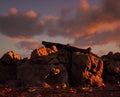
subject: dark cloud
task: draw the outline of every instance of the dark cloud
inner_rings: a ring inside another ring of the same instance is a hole
[[[103,0],[103,12],[107,14],[111,17],[115,19],[120,19],[120,0],[115,0],[117,1],[113,0]]]
[[[18,13],[17,10],[13,9],[10,11],[9,15],[5,16],[0,16],[0,32],[5,35],[11,37],[30,37],[34,36],[39,35],[43,32],[51,37],[58,36],[62,36],[66,37],[70,39],[74,39],[75,40],[73,45],[82,46],[95,45],[106,44],[104,43],[114,42],[119,43],[120,31],[120,11],[119,13],[120,5],[120,0],[103,0],[100,2],[102,3],[97,6],[93,6],[89,4],[87,0],[80,0],[80,6],[75,9],[77,10],[70,8],[64,8],[62,9],[59,17],[51,16],[45,16],[44,19],[43,23],[42,23],[37,14],[33,11],[28,12],[23,14]],[[21,45],[26,43],[24,43],[22,41]]]
[[[92,25],[100,21],[99,19],[100,17],[100,10],[99,10],[96,8],[91,7],[86,0],[82,0],[79,8],[76,9],[78,10],[73,10],[66,8],[62,9],[60,18],[58,19],[57,20],[53,18],[53,19],[46,20],[45,25],[47,31],[49,35],[53,36],[58,35],[69,37],[71,37],[75,38],[75,36],[79,37],[77,35],[79,34],[81,37],[81,34],[85,34],[89,32],[84,31],[87,30],[85,29]]]
[[[89,46],[94,45],[92,46],[97,45],[101,45],[106,44],[112,42],[110,43],[114,42],[118,44],[120,43],[120,29],[119,28],[115,30],[114,31],[114,32],[109,31],[111,32],[103,32],[97,33],[93,35],[89,36],[91,35],[85,35],[79,38],[76,38],[75,43],[74,41],[74,45],[87,46]]]
[[[46,18],[45,21],[45,30],[49,36],[54,37],[52,36],[61,35],[63,36],[63,33],[62,32],[64,31],[62,25],[59,24],[59,17],[57,20],[56,17],[52,17],[54,18]]]
[[[16,46],[20,49],[25,49],[32,50],[36,48],[39,48],[41,46],[41,42],[39,41],[27,41],[23,40],[25,41],[21,41],[16,44]]]
[[[22,14],[17,11],[17,9],[13,8],[12,8],[9,13],[8,15],[3,15],[5,16],[0,15],[0,33],[1,33],[9,37],[30,37],[41,34],[43,30],[43,25],[39,19],[39,18],[36,12],[32,11],[30,11],[26,13],[24,13]]]
[[[48,35],[53,36],[59,35],[75,39],[74,45],[81,46],[94,45],[98,45],[107,43],[112,42],[120,42],[119,40],[120,34],[120,15],[119,11],[120,7],[120,0],[117,0],[116,2],[113,0],[103,0],[99,6],[100,7],[94,7],[87,2],[87,0],[81,0],[80,6],[78,8],[74,14],[73,11],[68,9],[62,9],[61,16],[60,18],[56,19],[47,20],[45,23],[46,23],[46,26],[44,27],[49,27],[49,29],[46,29],[48,33]]]

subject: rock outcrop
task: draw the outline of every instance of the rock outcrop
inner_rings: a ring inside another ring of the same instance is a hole
[[[103,63],[101,59],[93,54],[84,54],[79,52],[75,52],[72,57],[72,69],[71,67],[72,73],[72,79],[75,86],[82,85],[84,86],[88,85],[95,86],[100,86],[104,85],[103,82],[103,81],[101,77],[103,70]]]
[[[40,59],[38,58],[41,56],[47,56],[52,53],[54,53],[58,51],[56,47],[56,45],[55,47],[54,45],[50,48],[43,47],[38,49],[33,50],[33,52],[31,54],[31,60],[35,61]]]
[[[42,44],[45,46],[38,49],[33,50],[33,51],[29,60],[28,58],[21,59],[21,57],[13,52],[12,51],[7,53],[1,58],[0,63],[1,64],[0,67],[0,76],[3,81],[15,79],[19,81],[20,81],[21,84],[25,86],[39,86],[47,88],[53,87],[58,88],[65,88],[69,86],[83,86],[87,85],[94,86],[101,86],[103,85],[103,81],[101,77],[103,70],[103,62],[100,57],[99,57],[91,52],[91,48],[84,49],[78,48],[71,46],[68,43],[67,45],[56,43],[47,42],[43,41]],[[115,56],[119,56],[118,54]],[[4,77],[3,75],[4,73]]]
[[[67,78],[68,76],[67,71],[63,63],[65,63],[68,61],[63,58],[63,59],[61,58],[65,56],[60,57],[62,56],[58,56],[61,55],[61,51],[60,53],[54,45],[53,48],[53,49],[43,47],[39,49],[33,51],[31,55],[31,60],[28,61],[22,64],[18,69],[18,77],[20,81],[21,79],[21,82],[28,86],[35,85],[41,86],[46,88],[51,87],[58,87],[65,88],[63,87],[68,86],[68,78]]]
[[[20,55],[17,54],[12,51],[10,51],[8,52],[2,56],[2,58],[0,60],[0,82],[5,82],[11,80],[16,80],[17,78],[17,66],[21,64],[21,60],[22,60],[20,56]]]
[[[115,54],[112,52],[110,52],[106,55],[102,56],[103,61],[104,63],[104,67],[103,78],[105,82],[114,83],[119,84],[120,82],[120,53],[115,53]]]

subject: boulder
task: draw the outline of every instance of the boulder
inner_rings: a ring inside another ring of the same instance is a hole
[[[32,86],[41,85],[41,80],[44,80],[45,75],[47,75],[50,70],[50,69],[46,63],[45,64],[41,63],[43,64],[39,63],[39,64],[31,62],[29,59],[28,61],[27,61],[19,66],[18,69],[17,75],[19,80],[21,81],[22,85],[28,86]]]
[[[15,64],[19,64],[21,60],[22,60],[20,55],[17,54],[12,51],[8,51],[10,52],[5,53],[0,60],[3,62],[1,63],[7,64],[11,64],[11,63]]]
[[[35,61],[40,59],[38,58],[41,56],[47,56],[52,53],[54,53],[58,51],[56,47],[57,46],[53,46],[50,48],[42,47],[38,49],[33,50],[33,52],[31,54],[31,60],[34,60],[32,61],[36,60]]]
[[[76,85],[75,86],[81,85],[88,84],[92,86],[99,86],[103,85],[102,79],[101,77],[103,69],[103,64],[101,59],[97,56],[90,52],[91,49],[90,48],[86,49],[81,49],[67,45],[60,44],[48,42],[44,42],[42,43],[46,46],[39,49],[34,50],[31,54],[31,59],[27,62],[26,62],[19,67],[19,71],[18,73],[19,79],[21,79],[24,84],[31,85],[38,84],[44,87],[55,87],[70,86]],[[28,75],[29,73],[29,77]]]
[[[59,50],[57,50],[59,51],[53,54],[49,55],[49,57],[51,57],[49,62],[47,63],[52,64],[62,64],[68,69],[70,66],[70,60],[71,54],[67,51],[63,49]]]
[[[0,63],[0,81],[13,80],[13,79],[19,81],[20,81],[21,84],[27,86],[39,86],[47,88],[53,87],[60,88],[65,88],[69,86],[78,86],[82,85],[101,86],[103,85],[103,81],[101,77],[103,70],[103,61],[96,55],[91,52],[91,48],[84,49],[78,48],[71,46],[68,43],[67,45],[56,43],[47,42],[43,41],[42,44],[45,46],[38,49],[33,50],[33,51],[29,60],[29,58],[25,58],[21,59],[21,57],[17,54],[16,54],[12,51],[11,51],[7,53],[1,58]],[[119,53],[113,56],[115,60],[118,60]],[[115,71],[119,72],[119,68],[116,68]],[[112,58],[112,53],[111,54],[110,52],[109,57]]]
[[[43,47],[39,49],[34,50],[31,54],[31,59],[27,61],[26,61],[21,65],[18,67],[18,71],[17,76],[18,74],[18,79],[21,80],[22,83],[27,86],[32,86],[36,85],[41,86],[46,88],[47,87],[59,87],[57,86],[61,87],[66,86],[67,88],[68,84],[68,76],[67,71],[65,66],[67,66],[64,64],[68,64],[69,59],[64,50],[60,50],[59,52],[55,46],[52,46],[52,48],[47,48]]]
[[[100,86],[104,85],[103,82],[102,78],[101,77],[103,70],[103,64],[102,60],[98,57],[91,53],[92,54],[84,54],[79,52],[75,52],[74,54],[73,52],[72,59],[72,69],[71,67],[72,71],[72,80],[74,85],[76,86],[80,86],[80,85],[84,86],[88,85],[95,86]]]
[[[46,62],[41,62],[40,64],[40,61],[38,65],[38,63],[34,63],[30,61],[28,61],[24,63],[20,66],[19,66],[17,75],[19,80],[21,81],[23,85],[28,86],[42,86],[40,87],[48,88],[58,86],[63,86],[61,85],[66,84],[67,86],[67,74],[66,70],[64,66],[60,64],[56,65],[51,64],[51,65]]]
[[[63,64],[56,64],[58,65],[53,65],[51,66],[51,70],[48,75],[47,75],[45,79],[46,83],[53,87],[57,87],[56,86],[60,88],[67,88],[69,86],[68,83],[68,74],[66,69]]]
[[[110,52],[106,55],[102,56],[103,61],[104,63],[104,67],[103,78],[105,82],[112,83],[116,83],[116,84],[120,82],[120,53],[115,53],[115,54],[111,52]]]
[[[2,56],[2,58],[0,60],[0,82],[4,83],[5,82],[6,82],[10,80],[16,80],[17,78],[17,74],[16,76],[17,72],[17,66],[21,64],[21,59],[20,55],[17,54],[12,51],[10,51],[8,52]]]

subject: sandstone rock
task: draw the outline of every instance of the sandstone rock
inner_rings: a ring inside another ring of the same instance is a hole
[[[17,72],[17,66],[21,64],[21,57],[17,54],[16,54],[12,51],[10,51],[8,52],[2,56],[2,58],[0,60],[0,82],[4,82],[3,83],[8,81],[11,80],[16,80],[17,78],[17,74],[16,76]]]
[[[27,58],[21,59],[21,57],[13,52],[13,51],[7,53],[1,58],[0,65],[0,78],[5,81],[11,79],[11,80],[15,79],[21,82],[22,85],[29,86],[40,86],[45,88],[49,88],[53,87],[58,88],[65,88],[69,86],[69,85],[72,86],[86,85],[97,86],[101,86],[103,85],[103,81],[101,77],[103,70],[103,63],[101,59],[102,58],[100,58],[91,52],[91,48],[83,49],[78,48],[71,46],[67,44],[67,45],[56,43],[47,42],[43,42],[44,47],[37,49],[33,50],[33,51],[31,54],[31,58],[29,59]],[[115,60],[118,60],[119,53],[118,55],[117,53],[114,57]],[[115,68],[114,71],[119,72],[119,68]],[[109,57],[112,58],[113,54],[111,53],[110,52]],[[3,75],[4,73],[5,75],[5,76]]]
[[[61,88],[65,88],[69,86],[68,83],[68,74],[66,68],[62,65],[64,64],[59,64],[57,65],[52,65],[51,70],[47,76],[46,76],[45,80],[47,83],[53,87],[59,86]]]
[[[20,66],[19,65],[17,74],[18,78],[22,83],[22,85],[28,86],[32,86],[41,85],[42,83],[43,81],[44,83],[44,79],[45,75],[47,75],[49,73],[50,69],[48,65],[47,64],[43,64],[39,63],[40,64],[32,63],[30,60],[24,63]]]
[[[101,59],[92,54],[84,54],[79,52],[75,52],[72,57],[72,69],[71,67],[72,71],[72,78],[73,82],[75,85],[76,86],[83,85],[83,86],[87,84],[91,85],[92,86],[102,86],[103,84],[102,78],[101,77],[103,70],[103,63]]]
[[[69,52],[63,49],[62,49],[57,52],[53,54],[49,55],[50,61],[47,63],[52,64],[62,64],[68,69],[70,66],[70,58],[71,56]]]
[[[44,47],[37,49],[34,50],[31,54],[31,60],[35,60],[39,59],[40,56],[46,56],[52,53],[54,53],[58,51],[56,47],[57,46],[52,46],[52,48],[48,48]]]
[[[2,56],[1,61],[6,64],[15,63],[16,64],[20,64],[18,63],[22,60],[21,59],[20,55],[17,54],[12,51],[10,51],[8,52]]]
[[[21,80],[22,84],[28,86],[40,86],[46,88],[50,87],[61,86],[63,84],[68,84],[67,81],[67,71],[66,71],[64,66],[59,64],[57,65],[50,64],[52,65],[50,65],[46,62],[45,61],[43,65],[43,62],[38,64],[34,63],[30,61],[28,61],[26,62],[20,66],[19,65],[17,76],[18,74],[18,79]]]
[[[47,41],[47,45],[45,41],[44,45],[46,46],[39,49],[34,50],[31,55],[31,60],[27,63],[22,64],[20,68],[19,69],[20,73],[18,73],[18,74],[25,84],[29,84],[27,83],[33,84],[40,83],[45,87],[64,87],[70,85],[75,85],[86,84],[86,83],[91,85],[94,86],[100,86],[103,84],[101,76],[103,68],[102,60],[93,54],[91,53],[86,53],[88,54],[84,53],[87,52],[87,49],[79,49],[71,46],[53,43],[52,44],[48,42]],[[35,74],[36,70],[38,71],[37,75]],[[31,75],[27,77],[28,74],[30,74]],[[76,51],[81,51],[79,52],[74,52]],[[44,78],[42,77],[44,74]]]
[[[59,50],[57,50],[56,46],[52,46],[52,48],[45,48],[45,46],[43,51],[42,49],[44,48],[40,48],[38,53],[35,49],[32,53],[31,56],[31,62],[34,64],[44,64],[55,65],[62,64],[66,69],[67,67],[66,71],[67,72],[68,72],[67,69],[68,70],[70,66],[69,62],[69,58],[70,56],[71,58],[70,53],[63,49]],[[45,50],[46,52],[46,49],[49,49],[49,51],[47,51],[46,55],[44,55],[40,54],[41,49],[43,52]],[[57,76],[59,75],[57,75],[56,78],[59,78]],[[51,49],[52,52],[50,52]],[[55,75],[54,78],[55,80]]]
[[[115,54],[111,52],[110,52],[106,55],[102,56],[102,57],[104,63],[104,67],[103,78],[106,82],[113,83],[119,83],[120,81],[120,53],[115,53]]]

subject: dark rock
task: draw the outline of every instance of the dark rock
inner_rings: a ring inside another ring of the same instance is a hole
[[[29,60],[24,63],[20,66],[18,68],[18,79],[22,81],[21,82],[25,85],[30,86],[37,86],[35,85],[41,86],[46,88],[49,87],[55,87],[57,86],[62,87],[63,85],[63,84],[67,86],[68,86],[68,76],[67,71],[64,64],[68,64],[69,59],[66,59],[69,57],[65,56],[66,52],[62,50],[60,51],[59,52],[55,46],[52,46],[52,48],[47,48],[43,47],[39,49],[34,50],[31,54],[31,60]],[[57,73],[55,72],[60,71]]]
[[[69,44],[66,45],[58,43],[54,43],[50,42],[42,41],[42,43],[45,47],[50,48],[53,46],[55,46],[59,49],[57,50],[64,49],[68,51],[73,53],[74,52],[79,52],[77,51],[84,53],[90,53],[91,52],[91,48],[90,47],[86,49],[77,48],[69,45]]]
[[[101,77],[103,70],[103,63],[101,59],[91,54],[84,54],[79,52],[75,52],[72,57],[72,69],[71,67],[72,71],[72,78],[73,82],[75,85],[76,86],[83,85],[83,86],[87,84],[87,85],[96,86],[101,86],[103,85],[103,81]]]
[[[108,53],[107,55],[102,56],[102,57],[104,64],[104,68],[103,77],[104,81],[111,83],[116,83],[116,84],[120,82],[120,53],[114,53],[116,54],[111,53],[113,54]]]
[[[29,86],[39,86],[47,88],[53,87],[60,88],[65,88],[69,86],[92,85],[90,86],[101,86],[103,85],[103,81],[101,77],[103,70],[103,61],[96,55],[91,52],[91,48],[83,49],[78,48],[71,46],[67,44],[67,45],[56,43],[47,42],[43,41],[42,44],[46,47],[42,47],[38,49],[32,51],[30,59],[26,58],[21,59],[21,57],[13,52],[13,51],[7,53],[1,58],[0,63],[0,81],[12,80],[16,80],[22,84],[20,85]],[[116,57],[120,55],[118,54],[115,55],[115,56],[111,53],[109,55],[108,53],[109,58],[106,58],[106,56],[104,56],[104,59],[107,60],[111,59],[114,56],[114,60],[115,58],[117,61]],[[115,71],[119,72],[119,68],[117,68],[113,71]]]
[[[46,64],[41,63],[43,64],[39,63],[40,64],[33,63],[29,61],[21,65],[18,69],[18,79],[22,81],[21,82],[24,84],[22,85],[31,86],[40,86],[46,88],[50,87],[61,86],[63,84],[68,84],[67,81],[67,72],[64,66],[59,64],[57,65],[51,65],[53,64],[49,65],[50,64],[43,62]]]
[[[24,63],[29,60],[31,60],[27,57],[26,57],[24,58],[23,58],[21,62]]]
[[[103,70],[103,63],[101,59],[96,55],[90,52],[91,49],[90,48],[86,49],[80,49],[69,45],[65,45],[57,43],[46,42],[42,42],[45,47],[43,47],[39,49],[34,50],[31,54],[31,60],[28,61],[24,63],[19,67],[18,78],[24,83],[28,85],[34,85],[38,84],[44,87],[54,87],[59,86],[60,88],[63,84],[66,86],[73,86],[73,85],[77,86],[87,84],[93,86],[102,86],[103,84],[102,78],[101,77]],[[59,71],[60,72],[56,74],[57,71]]]
[[[20,55],[17,54],[12,51],[10,51],[8,52],[1,57],[3,58],[0,59],[2,63],[7,64],[5,65],[10,64],[19,64],[21,60],[21,59]]]
[[[116,52],[118,53],[116,53],[113,55],[113,59],[116,61],[120,61],[120,53]]]
[[[43,48],[33,50],[33,52],[31,54],[31,60],[34,61],[39,60],[40,56],[47,56],[52,53],[54,53],[58,51],[56,47],[57,46],[52,46],[51,48],[41,47]]]
[[[10,51],[8,52],[2,56],[2,58],[0,60],[0,82],[4,82],[3,83],[8,81],[11,80],[16,80],[17,78],[17,66],[21,64],[21,57],[17,54],[16,54],[12,51]]]

